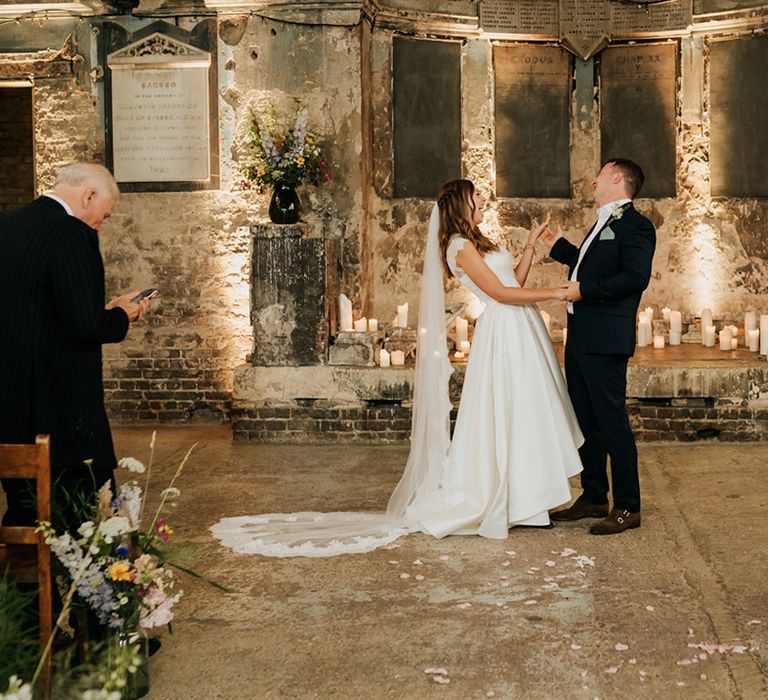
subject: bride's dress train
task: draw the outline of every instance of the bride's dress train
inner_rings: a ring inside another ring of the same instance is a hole
[[[386,513],[294,513],[224,518],[210,529],[222,544],[238,552],[277,556],[321,556],[372,551],[410,532],[424,532],[440,538],[450,534],[505,538],[511,525],[547,525],[549,510],[570,501],[568,478],[582,470],[577,448],[583,441],[546,328],[536,306],[503,305],[486,296],[456,265],[456,256],[465,240],[455,237],[448,247],[447,261],[458,280],[487,304],[477,323],[452,442],[448,433],[449,412],[448,381],[452,372],[446,350],[441,268],[437,243],[436,206],[430,222],[421,299],[411,452],[404,474],[391,499]],[[504,285],[518,287],[511,252],[501,249],[485,256],[485,261]]]

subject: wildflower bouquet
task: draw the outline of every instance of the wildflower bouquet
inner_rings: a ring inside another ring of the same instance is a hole
[[[255,188],[262,193],[266,187],[281,185],[294,188],[305,181],[315,185],[331,180],[328,161],[324,154],[320,136],[308,124],[308,109],[298,106],[291,126],[286,127],[284,119],[272,106],[261,113],[252,112],[248,124],[247,138],[248,152],[241,170],[244,177],[241,183],[243,189]]]

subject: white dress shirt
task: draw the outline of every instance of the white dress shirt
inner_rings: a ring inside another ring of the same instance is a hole
[[[629,198],[625,198],[610,202],[600,207],[597,211],[597,220],[587,237],[580,248],[577,262],[573,269],[569,279],[573,282],[578,281],[578,271],[581,263],[585,255],[598,233],[608,221],[613,211],[618,207],[631,202]],[[573,314],[573,303],[568,301],[567,310],[569,314]]]
[[[60,204],[65,210],[68,215],[74,216],[73,210],[71,208],[64,200],[59,197],[51,193],[47,193],[43,195],[52,199]]]

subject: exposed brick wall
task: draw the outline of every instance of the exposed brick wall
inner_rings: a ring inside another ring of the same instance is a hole
[[[34,159],[33,136],[32,99],[31,88],[0,88],[0,214],[12,211],[29,202],[34,197]]]
[[[371,442],[388,443],[407,442],[410,436],[411,412],[409,403],[396,401],[389,404],[374,402],[353,406],[333,406],[329,402],[301,400],[296,402],[274,405],[236,404],[233,409],[233,433],[236,440],[303,443],[326,442],[360,443]],[[768,408],[739,406],[725,400],[703,399],[671,399],[647,401],[631,400],[628,404],[631,423],[637,440],[641,442],[664,441],[690,442],[711,439],[722,441],[768,441]],[[450,420],[453,426],[456,415],[455,409]]]

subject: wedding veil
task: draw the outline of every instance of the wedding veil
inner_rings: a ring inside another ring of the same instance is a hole
[[[414,382],[410,454],[402,477],[390,498],[386,513],[324,513],[310,512],[224,518],[210,529],[225,546],[240,552],[282,557],[295,556],[321,556],[370,551],[389,543],[403,534],[420,530],[417,514],[419,503],[439,490],[445,479],[450,441],[450,416],[449,381],[453,370],[448,358],[446,335],[443,272],[438,235],[440,222],[439,209],[435,203],[430,216],[425,250],[419,308],[416,363]]]

